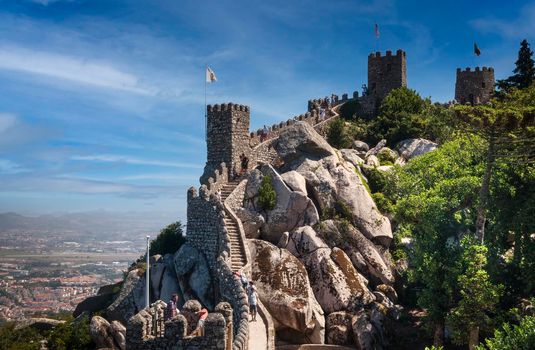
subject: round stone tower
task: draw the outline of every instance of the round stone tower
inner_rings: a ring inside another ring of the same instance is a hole
[[[455,100],[462,104],[469,103],[473,105],[485,103],[489,101],[492,96],[494,89],[495,80],[494,75],[494,69],[491,67],[476,67],[473,72],[469,67],[464,70],[458,68],[456,73]]]

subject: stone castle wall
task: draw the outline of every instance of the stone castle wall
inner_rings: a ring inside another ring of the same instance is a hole
[[[490,67],[483,67],[481,68],[477,66],[473,72],[470,67],[465,70],[457,69],[456,74],[455,97],[456,101],[462,104],[468,103],[475,104],[485,103],[489,101],[493,94],[495,81],[494,74],[494,69]]]
[[[192,335],[189,330],[194,329],[196,325],[188,325],[187,315],[180,314],[173,319],[163,322],[163,317],[166,304],[162,301],[158,301],[149,308],[145,308],[129,319],[126,332],[126,348],[130,350],[180,350],[185,349],[230,350],[228,342],[229,336],[232,337],[232,332],[230,332],[231,321],[226,310],[230,309],[230,305],[226,303],[221,303],[216,306],[215,312],[209,314],[205,321],[204,330],[204,335],[200,336]]]
[[[199,192],[193,187],[188,190],[187,201],[187,231],[186,238],[187,242],[204,254],[209,265],[213,277],[217,268],[216,263],[217,258],[220,252],[220,247],[221,237],[227,235],[224,231],[224,209],[219,199],[212,193],[211,193],[206,185],[201,185]]]

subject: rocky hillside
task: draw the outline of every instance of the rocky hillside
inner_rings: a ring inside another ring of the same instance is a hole
[[[243,225],[252,262],[249,278],[256,283],[260,299],[272,317],[277,343],[353,345],[360,349],[379,349],[388,345],[389,333],[388,325],[398,318],[402,309],[397,303],[397,295],[394,286],[397,273],[388,249],[393,237],[389,218],[379,211],[369,191],[365,176],[367,168],[389,171],[391,165],[381,166],[381,159],[387,159],[389,164],[395,163],[402,164],[414,156],[433,150],[437,146],[425,140],[411,140],[401,143],[400,154],[384,146],[384,141],[372,148],[362,142],[355,142],[352,149],[338,150],[332,147],[309,124],[300,122],[283,132],[273,145],[278,157],[272,164],[264,164],[253,170],[243,179],[240,193],[243,197],[233,208]],[[173,293],[179,293],[182,304],[185,300],[197,299],[210,311],[219,300],[214,300],[214,291],[217,278],[211,276],[207,261],[202,252],[186,244],[174,254],[151,256],[151,299],[168,301]],[[101,311],[104,317],[94,316],[91,322],[91,334],[97,344],[111,348],[124,349],[125,326],[130,318],[144,308],[145,280],[142,266],[131,269],[121,286],[103,288],[98,295],[80,303],[74,316]]]

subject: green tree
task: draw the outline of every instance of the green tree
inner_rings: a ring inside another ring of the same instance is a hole
[[[346,123],[342,118],[338,118],[330,124],[327,134],[327,140],[330,145],[334,147],[339,149],[346,148],[350,146],[351,140],[348,135],[347,126],[346,128]]]
[[[535,63],[532,57],[534,52],[530,49],[529,44],[525,38],[521,43],[521,46],[518,53],[518,58],[515,64],[516,66],[514,70],[515,74],[504,80],[499,80],[497,84],[500,89],[504,90],[508,90],[511,88],[519,88],[521,89],[529,87],[535,80]]]
[[[81,320],[74,322],[72,318],[68,321],[55,327],[51,332],[49,337],[47,340],[47,345],[50,350],[87,350],[94,349],[95,345],[90,336],[90,320],[88,316],[84,316]]]
[[[461,298],[457,306],[451,310],[447,320],[454,332],[454,341],[460,345],[468,343],[470,350],[475,349],[479,342],[479,332],[481,328],[488,325],[490,320],[487,313],[494,310],[499,298],[501,286],[497,286],[492,283],[486,270],[488,249],[484,246],[475,244],[474,239],[470,236],[465,236],[462,241],[463,252],[462,255],[462,261],[464,266],[464,271],[458,278],[458,284]]]
[[[271,176],[265,175],[262,180],[259,190],[258,201],[259,204],[263,210],[271,210],[275,207],[277,199],[275,189],[274,189]]]
[[[535,132],[534,128],[535,116],[534,101],[529,98],[535,96],[535,85],[523,91],[514,89],[500,100],[493,100],[489,105],[469,106],[459,105],[455,107],[455,112],[460,121],[464,131],[477,135],[486,141],[486,152],[485,169],[482,179],[482,184],[479,190],[479,203],[477,209],[476,236],[480,243],[484,241],[486,223],[490,192],[490,184],[495,163],[497,158],[506,158],[509,162],[530,163],[535,159],[535,153],[532,146],[535,139]]]
[[[418,304],[427,311],[426,322],[429,328],[434,330],[434,345],[441,346],[443,342],[445,321],[449,312],[455,305],[458,284],[457,277],[461,271],[460,260],[461,250],[456,238],[475,222],[471,210],[480,181],[482,140],[475,137],[461,137],[445,144],[437,150],[411,160],[405,167],[394,168],[390,186],[386,186],[385,192],[395,203],[395,221],[403,224],[404,229],[411,229],[414,240],[413,249],[410,254],[412,268],[409,272],[409,280],[418,287]]]
[[[169,254],[174,254],[185,242],[185,238],[183,232],[183,228],[181,222],[177,221],[169,225],[160,231],[159,235],[155,239],[151,241],[150,246],[149,252],[151,256],[158,254],[162,255]]]
[[[526,316],[521,321],[519,325],[514,325],[512,326],[507,323],[503,325],[501,330],[495,330],[494,337],[486,340],[485,345],[481,345],[476,349],[481,350],[528,350],[535,349],[535,316]]]
[[[393,145],[404,139],[418,137],[422,136],[426,127],[426,118],[422,116],[422,112],[431,101],[422,99],[416,91],[403,87],[391,91],[383,100],[380,106],[378,116],[371,121],[369,131],[370,137],[376,141],[382,139],[386,139],[389,145]]]
[[[36,350],[40,349],[40,341],[46,338],[38,331],[31,327],[27,327],[16,330],[14,322],[8,322],[0,327],[0,349],[11,350]]]

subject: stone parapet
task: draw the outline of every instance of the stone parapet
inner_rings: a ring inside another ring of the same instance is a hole
[[[196,333],[188,333],[187,329],[196,327],[188,327],[188,322],[185,316],[181,314],[170,320],[163,322],[163,310],[166,305],[163,301],[158,301],[147,308],[142,310],[128,320],[126,334],[126,348],[130,350],[170,350],[193,349],[220,350],[226,350],[228,331],[226,320],[226,314],[219,312],[210,313],[206,319],[204,325],[204,334],[200,335]],[[226,310],[229,307],[217,305],[216,309]],[[154,328],[158,323],[160,328]]]

